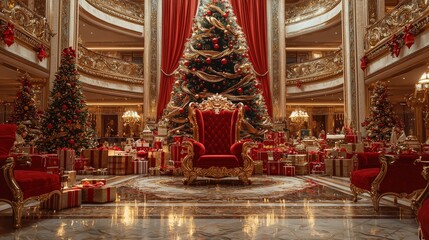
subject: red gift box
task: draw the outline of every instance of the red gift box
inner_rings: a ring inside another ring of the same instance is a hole
[[[43,208],[53,210],[58,210],[80,206],[82,202],[82,190],[78,188],[72,188],[70,189],[66,189],[62,191],[61,197],[57,194],[52,195],[49,199],[41,204]]]
[[[148,174],[148,161],[146,160],[134,160],[133,163],[133,174]]]
[[[281,162],[279,161],[268,161],[267,164],[267,175],[281,175]]]
[[[187,154],[187,148],[182,146],[180,143],[173,143],[171,146],[172,160],[176,162],[177,161],[181,162]]]
[[[80,157],[75,159],[74,169],[77,171],[82,170],[84,170],[85,166],[88,166],[89,160],[89,158],[86,158]]]
[[[133,162],[132,164],[133,159],[132,156],[128,155],[129,156],[109,156],[108,159],[108,173],[111,175],[123,175],[132,174],[133,172]]]
[[[116,200],[116,187],[110,186],[104,186],[100,187],[83,187],[82,190],[82,202],[89,203],[101,203],[112,202]]]
[[[149,167],[161,167],[165,166],[165,152],[161,151],[149,151],[148,157],[149,163]]]
[[[326,174],[332,176],[334,176],[349,177],[351,172],[353,169],[353,161],[350,159],[336,159],[328,158],[326,159],[325,160],[325,166]]]
[[[283,175],[286,176],[295,176],[295,166],[283,166]]]
[[[358,141],[358,136],[356,135],[346,135],[345,138],[348,144],[349,143],[357,143]]]
[[[64,148],[58,150],[58,156],[61,170],[62,169],[67,170],[69,171],[74,170],[75,156],[75,151],[71,149]]]
[[[153,144],[153,148],[159,150],[157,149],[162,149],[163,148],[163,144],[162,141],[154,141]]]

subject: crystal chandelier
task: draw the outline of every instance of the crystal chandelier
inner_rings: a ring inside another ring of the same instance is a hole
[[[301,109],[296,109],[295,111],[294,109],[289,117],[291,121],[299,126],[301,126],[303,123],[308,121],[309,116],[307,112]]]
[[[135,111],[129,110],[125,112],[124,113],[122,116],[124,122],[127,123],[131,124],[131,125],[136,123],[140,121],[140,117],[138,113]]]

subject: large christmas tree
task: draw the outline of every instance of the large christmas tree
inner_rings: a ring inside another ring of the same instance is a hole
[[[192,35],[186,44],[183,56],[179,63],[179,70],[176,75],[176,79],[171,94],[171,99],[164,111],[163,120],[168,126],[169,136],[177,134],[188,136],[193,136],[187,119],[189,102],[199,102],[217,93],[226,97],[234,103],[242,102],[245,106],[245,131],[241,136],[258,136],[271,127],[271,120],[267,112],[266,106],[260,88],[260,84],[256,78],[252,65],[249,61],[246,39],[239,25],[228,0],[210,0],[203,2],[194,21]]]
[[[366,118],[362,125],[367,131],[367,139],[373,141],[389,141],[394,127],[397,127],[397,131],[401,129],[401,124],[397,116],[393,110],[393,105],[390,103],[388,90],[385,83],[378,81],[375,85],[371,95],[370,112],[370,116]]]
[[[50,101],[48,109],[45,113],[42,123],[42,136],[38,142],[38,149],[41,151],[54,152],[59,148],[69,148],[77,151],[83,148],[88,148],[93,147],[95,141],[93,131],[89,119],[89,113],[86,104],[78,79],[78,73],[76,69],[76,52],[71,48],[65,48],[62,53],[61,64],[56,74],[53,89],[50,94]]]
[[[39,111],[36,105],[36,99],[34,89],[31,83],[31,78],[27,72],[18,80],[21,84],[20,89],[16,94],[16,96],[13,113],[10,118],[10,122],[14,123],[17,125],[25,126],[28,134],[24,138],[25,142],[30,144],[37,140],[40,135],[40,118]]]

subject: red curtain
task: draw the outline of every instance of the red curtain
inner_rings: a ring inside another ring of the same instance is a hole
[[[183,53],[185,43],[192,33],[191,30],[193,21],[198,4],[198,0],[164,0],[162,3],[162,54],[160,87],[157,110],[157,119],[161,119],[163,110],[170,100],[170,93],[172,90],[172,86],[175,80],[173,72],[175,71],[178,66],[181,57]]]
[[[241,26],[246,38],[247,44],[249,48],[249,57],[256,72],[258,79],[262,86],[263,95],[269,115],[272,116],[272,103],[268,70],[267,37],[267,8],[266,1],[256,0],[230,0],[234,12],[237,18],[237,22]]]

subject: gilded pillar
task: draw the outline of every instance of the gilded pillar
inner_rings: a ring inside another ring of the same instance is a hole
[[[267,5],[268,17],[267,21],[268,25],[268,39],[270,39],[268,46],[268,51],[272,57],[268,58],[270,79],[270,87],[272,94],[273,116],[273,122],[277,125],[284,126],[287,118],[286,113],[286,67],[285,63],[286,55],[285,49],[286,45],[285,38],[285,0],[268,0]]]
[[[363,41],[365,24],[361,24],[366,22],[365,17],[366,16],[361,9],[365,7],[364,0],[344,0],[342,3],[343,9],[342,13],[343,55],[343,59],[344,69],[343,73],[344,79],[343,89],[344,93],[344,124],[347,126],[351,126],[360,132],[362,131],[360,124],[365,119],[365,88],[363,71],[360,68],[360,59],[364,54]]]
[[[143,109],[144,115],[144,122],[148,124],[154,124],[156,121],[156,102],[159,92],[159,87],[160,71],[159,71],[161,64],[160,52],[162,35],[161,37],[162,17],[162,0],[145,0],[145,13],[144,44],[144,105]]]

